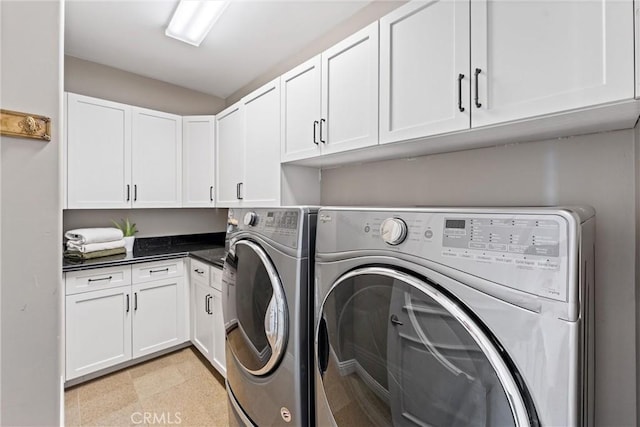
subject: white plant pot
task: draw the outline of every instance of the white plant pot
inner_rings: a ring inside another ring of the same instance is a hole
[[[125,244],[125,248],[127,252],[132,252],[134,244],[135,236],[128,236],[124,237]]]

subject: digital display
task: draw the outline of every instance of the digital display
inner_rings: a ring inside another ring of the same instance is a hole
[[[445,225],[447,229],[465,229],[465,225],[466,221],[464,220],[459,220],[447,219]]]

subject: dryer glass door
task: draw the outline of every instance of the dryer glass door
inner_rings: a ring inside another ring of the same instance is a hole
[[[247,372],[257,376],[266,375],[275,369],[285,351],[288,329],[287,307],[283,289],[277,272],[268,256],[258,244],[248,240],[238,240],[231,249],[225,264],[225,280],[227,288],[225,319],[227,343],[234,357]]]
[[[532,418],[512,373],[496,346],[475,318],[455,300],[428,282],[391,268],[369,267],[350,272],[336,282],[323,303],[316,341],[319,368],[322,380],[317,386],[319,396],[324,395],[337,425],[349,425],[355,420],[367,425],[438,426],[522,426],[531,424]]]

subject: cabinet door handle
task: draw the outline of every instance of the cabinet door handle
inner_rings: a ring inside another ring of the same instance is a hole
[[[476,68],[474,73],[475,77],[475,106],[480,109],[482,105],[479,101],[479,80],[478,75],[482,72],[480,68]]]
[[[161,272],[168,272],[169,270],[168,266],[167,268],[156,270],[149,270],[150,275],[151,274]]]
[[[130,295],[128,294],[126,294],[126,312],[128,313],[130,310]]]
[[[194,272],[196,272],[196,273],[201,275],[205,273],[204,272],[203,270],[200,270],[196,268],[195,270],[194,268]]]
[[[237,196],[238,200],[243,200],[242,190],[243,186],[243,183],[241,182],[237,184]]]
[[[462,80],[464,79],[465,75],[463,74],[459,74],[458,77],[458,108],[460,112],[464,112],[466,110],[465,109],[462,105]]]
[[[317,130],[317,126],[319,123],[317,120],[313,122],[313,142],[316,146],[317,145],[319,144],[317,140],[316,139]]]
[[[137,201],[137,185],[134,185],[134,202]]]
[[[213,201],[213,186],[210,186],[210,201]]]
[[[205,310],[207,314],[212,314],[210,310],[210,300],[211,296],[209,293],[205,298]]]
[[[138,305],[137,291],[136,293],[135,291],[134,296],[134,311],[137,311]]]
[[[88,279],[88,282],[96,282],[101,281],[110,280],[114,277],[111,276],[106,277],[97,279]]]
[[[320,121],[320,131],[319,133],[320,143],[321,141],[324,145],[326,142],[323,138],[323,123],[326,123],[326,120],[322,118]]]
[[[130,184],[127,184],[127,190],[126,190],[127,192],[126,201],[130,201]]]

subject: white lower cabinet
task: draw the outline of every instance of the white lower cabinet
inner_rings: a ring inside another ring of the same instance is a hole
[[[130,297],[130,285],[117,288],[98,290],[66,296],[65,318],[66,322],[65,328],[66,342],[66,380],[74,379],[83,375],[130,360],[132,355]]]
[[[135,273],[132,281],[132,270],[147,270],[164,269],[169,261],[153,262],[126,266],[91,269],[66,273],[65,331],[66,370],[65,377],[67,381],[146,355],[184,343],[189,335],[187,329],[187,307],[185,295],[185,282],[182,265],[184,260],[170,260],[179,265],[180,275],[137,283]]]
[[[209,308],[212,290],[206,282],[192,279],[191,285],[192,323],[191,330],[192,338],[191,340],[194,345],[208,360],[212,360],[213,354],[213,323]]]
[[[221,291],[213,289],[212,296],[211,309],[213,317],[213,348],[212,363],[217,370],[226,378],[225,340],[225,332],[222,308],[222,300]]]
[[[224,322],[222,312],[221,283],[222,274],[220,268],[209,265],[191,258],[190,278],[191,282],[191,341],[201,354],[226,378],[225,349],[225,337]]]
[[[132,352],[134,358],[149,354],[183,343],[185,339],[185,321],[184,277],[166,279],[133,285],[133,313],[132,326],[133,334],[132,338],[133,346]]]

